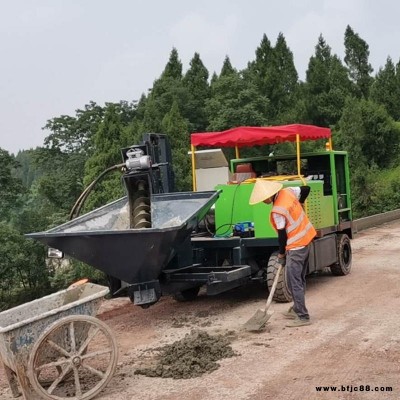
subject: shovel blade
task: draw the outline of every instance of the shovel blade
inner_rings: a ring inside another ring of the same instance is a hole
[[[268,311],[259,309],[244,325],[245,330],[250,331],[258,331],[262,330],[265,325],[268,321],[272,315],[272,313],[268,313],[266,312]]]

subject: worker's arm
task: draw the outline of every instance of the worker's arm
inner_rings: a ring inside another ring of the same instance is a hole
[[[278,232],[278,241],[279,247],[278,262],[283,261],[281,262],[284,266],[285,262],[286,254],[287,234],[286,229],[279,229]]]
[[[310,192],[310,187],[308,186],[302,186],[298,189],[300,189],[300,193],[299,200],[300,203],[304,203],[304,202],[307,198]]]
[[[284,217],[282,215],[272,212],[272,214],[271,214],[276,226],[278,235],[278,243],[279,247],[278,262],[279,262],[284,265],[285,264],[286,252],[287,237],[286,226],[286,221]]]

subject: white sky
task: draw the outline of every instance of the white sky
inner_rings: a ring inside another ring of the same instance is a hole
[[[103,106],[105,102],[139,99],[162,73],[173,47],[177,49],[185,72],[194,53],[198,52],[210,75],[215,71],[219,73],[226,54],[230,57],[233,66],[238,69],[246,67],[248,61],[253,60],[264,32],[274,46],[279,31],[283,33],[289,47],[294,54],[294,60],[300,79],[304,79],[309,59],[313,55],[318,37],[321,33],[334,53],[344,60],[344,32],[348,24],[369,46],[371,63],[375,71],[385,65],[388,55],[397,63],[400,57],[399,41],[400,37],[400,2],[393,0],[195,0],[0,0],[0,147],[14,154],[20,150],[43,145],[44,138],[51,132],[41,130],[47,120],[64,114],[75,115],[75,110],[83,107],[92,100]]]

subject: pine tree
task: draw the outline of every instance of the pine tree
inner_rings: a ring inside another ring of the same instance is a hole
[[[272,47],[270,41],[264,33],[260,46],[256,49],[256,56],[255,60],[249,63],[247,69],[244,73],[245,79],[251,80],[256,86],[261,94],[269,99],[270,103],[267,115],[268,120],[272,123],[279,123],[288,119],[293,110],[295,103],[296,94],[299,87],[297,70],[294,65],[293,54],[288,47],[285,38],[281,32],[278,36],[275,47]]]
[[[208,130],[215,131],[223,130],[243,125],[252,126],[261,126],[267,124],[267,110],[269,103],[267,98],[259,94],[255,85],[251,82],[243,78],[242,74],[234,71],[227,74],[222,75],[211,85],[211,98],[207,101],[206,110],[209,122]]]
[[[226,56],[223,63],[219,77],[221,77],[231,75],[237,73],[237,71],[232,65],[229,56]]]
[[[171,52],[169,60],[160,78],[156,80],[145,102],[142,132],[160,132],[162,129],[162,121],[166,113],[169,112],[174,101],[178,102],[180,112],[185,116],[189,114],[188,109],[190,96],[187,88],[183,85],[182,64],[179,59],[177,50],[174,47]],[[139,113],[143,114],[142,108]]]
[[[321,126],[332,126],[339,120],[346,98],[350,93],[351,89],[351,84],[348,78],[346,69],[336,55],[332,55],[330,46],[325,41],[321,34],[315,49],[315,55],[310,58],[309,64],[306,73],[306,83],[304,88],[306,95],[306,104],[307,112],[310,123]]]
[[[369,97],[369,92],[373,79],[370,75],[374,70],[369,62],[369,57],[370,53],[368,44],[356,33],[354,32],[352,28],[348,25],[346,29],[344,37],[345,53],[344,61],[349,70],[350,79],[355,83],[355,96],[367,98]]]
[[[265,33],[260,44],[256,50],[256,56],[255,60],[249,63],[247,68],[251,76],[259,90],[262,95],[269,97],[271,90],[271,79],[270,75],[271,71],[271,66],[273,63],[273,49],[269,40]]]
[[[398,67],[396,73],[396,68],[391,58],[388,57],[384,68],[380,68],[371,87],[371,99],[384,106],[389,114],[396,120],[400,120],[400,79],[395,75],[400,74]]]
[[[190,128],[191,132],[201,132],[205,130],[207,126],[207,120],[205,112],[205,105],[206,101],[210,96],[210,87],[208,81],[209,73],[202,62],[198,53],[195,53],[194,56],[190,62],[190,67],[183,79],[183,85],[188,91],[189,95],[189,99],[186,110],[188,114],[186,115],[190,120]]]
[[[273,53],[273,57],[271,67],[270,80],[270,91],[267,95],[273,108],[273,117],[277,122],[281,116],[289,111],[294,106],[295,95],[298,88],[298,75],[294,63],[293,54],[288,47],[285,39],[282,33],[279,33]]]
[[[178,52],[176,48],[173,48],[170,54],[170,57],[168,62],[162,74],[163,79],[164,78],[170,78],[180,80],[182,77],[182,64],[179,58]]]
[[[190,135],[188,131],[188,123],[182,116],[179,111],[179,107],[177,101],[174,101],[170,111],[163,117],[162,125],[163,133],[167,134],[171,146],[172,156],[172,163],[175,176],[175,184],[178,191],[187,191],[191,189],[191,172],[190,159],[188,155],[188,151],[190,148]]]

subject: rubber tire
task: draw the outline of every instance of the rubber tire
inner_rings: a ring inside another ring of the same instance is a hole
[[[181,302],[185,302],[192,301],[196,299],[200,290],[200,287],[196,287],[188,289],[173,294],[173,297],[176,301]]]
[[[347,234],[340,234],[337,238],[337,248],[338,262],[330,267],[332,274],[336,276],[342,276],[347,275],[351,272],[352,257],[352,253],[350,239]]]
[[[291,302],[292,300],[292,296],[287,285],[286,270],[285,268],[282,268],[276,289],[273,298],[274,301],[282,303]],[[272,287],[275,276],[279,267],[278,258],[278,252],[273,252],[268,260],[267,269],[267,282],[268,290],[270,291]]]

